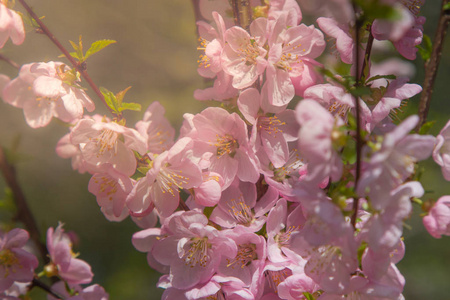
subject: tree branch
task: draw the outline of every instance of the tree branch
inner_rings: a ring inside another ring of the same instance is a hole
[[[29,233],[31,238],[35,244],[39,252],[45,263],[49,263],[46,246],[41,242],[39,230],[32,213],[28,206],[24,195],[16,177],[15,168],[8,162],[2,147],[0,147],[0,169],[5,179],[6,183],[12,191],[17,208],[17,214],[16,219],[20,220],[25,226]]]
[[[423,90],[420,101],[419,106],[418,114],[420,119],[418,124],[415,129],[417,133],[422,126],[426,122],[432,96],[434,84],[436,78],[442,52],[443,44],[447,31],[450,20],[450,9],[445,10],[444,6],[449,4],[450,0],[443,0],[442,3],[441,12],[438,23],[438,26],[434,40],[433,47],[430,59],[425,63],[425,77],[423,85]]]
[[[0,53],[0,60],[2,60],[6,62],[13,67],[17,69],[20,69],[20,67],[17,63],[5,56]]]
[[[81,75],[104,104],[110,111],[114,115],[116,115],[112,109],[108,106],[103,95],[100,90],[90,77],[85,68],[85,67],[80,64],[70,55],[68,51],[51,32],[47,27],[34,12],[27,3],[23,0],[18,0],[28,13],[36,22],[39,26],[42,31],[58,48],[70,62],[72,65]],[[121,118],[120,114],[118,117]]]
[[[32,284],[31,288],[35,286],[40,288],[42,289],[54,297],[58,298],[56,299],[60,299],[64,300],[65,298],[60,295],[52,290],[51,287],[44,283],[38,279],[34,278],[32,282]]]

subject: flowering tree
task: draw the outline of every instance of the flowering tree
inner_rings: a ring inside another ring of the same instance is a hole
[[[422,1],[329,1],[325,2],[291,1],[192,1],[196,12],[199,40],[198,73],[209,80],[209,86],[195,91],[193,96],[200,101],[214,100],[219,103],[196,114],[186,113],[178,135],[164,116],[164,107],[154,101],[134,127],[124,116],[125,110],[140,110],[140,104],[128,102],[125,89],[117,93],[97,86],[86,71],[91,56],[116,41],[99,40],[86,47],[81,38],[68,51],[26,3],[19,0],[27,13],[22,15],[37,31],[46,35],[65,56],[66,62],[49,61],[24,64],[13,77],[2,76],[2,99],[8,104],[23,109],[26,123],[33,128],[46,127],[54,118],[66,124],[68,129],[56,145],[56,154],[71,159],[74,170],[92,175],[87,188],[96,198],[101,211],[109,221],[118,222],[130,217],[142,230],[133,235],[132,242],[137,251],[146,252],[149,266],[162,273],[158,286],[165,289],[162,299],[401,299],[405,281],[396,265],[404,257],[403,223],[411,214],[414,203],[423,203],[425,228],[435,237],[449,234],[448,199],[442,196],[436,203],[421,200],[424,194],[417,163],[432,156],[448,180],[447,125],[436,137],[426,134],[431,124],[426,122],[433,81],[425,81],[418,116],[398,117],[398,112],[408,99],[421,92],[422,86],[409,82],[406,66],[392,67],[395,62],[385,64],[375,59],[376,51],[385,51],[378,41],[386,41],[406,59],[414,59],[422,37],[424,18],[419,15]],[[4,278],[0,285],[2,296],[12,300],[39,286],[49,293],[49,299],[107,299],[106,291],[98,285],[84,286],[92,281],[91,267],[72,252],[74,237],[64,232],[61,224],[47,231],[46,246],[42,245],[37,228],[11,167],[2,150],[2,169],[17,207],[16,219],[24,224],[35,244],[35,252],[23,249],[29,234],[22,229],[4,230],[1,239],[1,265]],[[20,18],[7,2],[2,4],[2,39],[18,44],[23,42],[25,31]],[[433,52],[424,45],[420,50],[427,64],[428,80],[435,75],[444,29],[448,22],[448,4],[445,0]],[[95,108],[94,103],[107,107],[109,115],[90,114]],[[43,262],[38,270],[36,255],[40,255]],[[303,22],[308,14],[314,21]],[[44,276],[54,281],[45,283]],[[12,65],[16,64],[2,55]]]

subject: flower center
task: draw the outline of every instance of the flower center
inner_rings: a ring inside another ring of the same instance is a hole
[[[7,249],[0,251],[0,266],[3,266],[5,269],[5,278],[8,277],[10,270],[14,273],[16,272],[15,267],[16,266],[21,267],[21,266],[18,259],[12,251],[8,249]]]
[[[228,265],[227,263],[227,267],[231,267],[230,266],[234,269],[236,265],[241,266],[239,267],[243,268],[251,264],[252,261],[257,259],[258,257],[256,251],[256,245],[254,244],[242,244],[238,246],[238,251],[236,257],[233,259],[227,259]]]
[[[238,56],[241,57],[242,61],[245,61],[245,64],[249,66],[251,65],[255,65],[257,63],[257,59],[260,55],[260,50],[257,43],[254,39],[250,39],[250,42],[246,44],[246,46],[238,49]]]
[[[197,60],[197,64],[198,62],[200,68],[206,68],[210,67],[210,60],[208,56],[204,54],[207,46],[209,43],[210,42],[205,39],[200,37],[198,40],[201,46],[197,47],[197,50],[202,51],[202,54],[199,55],[199,59]]]
[[[100,178],[98,177],[95,178],[94,182],[99,185],[99,189],[102,194],[106,196],[107,196],[110,201],[113,199],[112,197],[117,191],[118,190],[116,181],[110,177],[106,176],[101,176]]]
[[[170,168],[170,164],[166,164],[165,166],[161,167],[160,171],[157,177],[157,180],[161,188],[163,193],[169,192],[174,197],[174,188],[177,192],[179,188],[182,189],[184,185],[188,183],[189,177],[182,175],[182,170],[174,170]]]
[[[217,147],[217,149],[216,154],[218,158],[222,157],[222,156],[227,154],[231,156],[232,158],[235,154],[236,149],[240,146],[239,145],[238,143],[231,135],[227,134],[226,134],[222,136],[216,135],[216,141],[213,146]]]
[[[285,230],[287,231],[277,234],[274,238],[280,248],[283,247],[288,247],[290,243],[291,234],[299,229],[299,226],[290,226],[290,227]]]
[[[241,199],[243,198],[239,198],[238,201],[235,199],[231,199],[228,205],[230,208],[228,211],[233,218],[240,224],[245,226],[250,225],[253,221],[253,214],[249,206],[245,204],[245,202]]]
[[[419,14],[421,7],[422,3],[423,5],[423,0],[401,0],[401,3],[410,10],[411,13],[417,16]]]
[[[278,285],[284,281],[285,279],[291,275],[291,273],[289,269],[285,268],[285,269],[278,271],[269,271],[271,270],[264,272],[266,273],[266,277],[269,283],[269,285],[277,294],[277,289]]]
[[[297,171],[303,164],[304,166],[302,159],[299,158],[298,151],[297,149],[292,149],[294,150],[290,151],[289,157],[287,162],[286,163],[283,167],[273,169],[274,177],[273,175],[273,180],[277,181],[278,182],[282,182],[285,180],[290,178],[290,174],[291,174],[295,171]]]
[[[183,257],[186,265],[192,268],[199,264],[202,267],[206,267],[207,264],[210,257],[209,258],[208,249],[212,247],[208,242],[208,238],[204,237],[205,238],[193,238],[189,250]]]
[[[277,133],[282,132],[284,132],[278,127],[285,125],[286,125],[286,123],[279,120],[276,116],[271,116],[273,117],[259,117],[258,120],[258,128],[262,131],[264,131],[271,135],[272,135],[272,133],[275,137]]]
[[[104,154],[109,151],[114,150],[114,154],[117,154],[117,142],[119,135],[114,131],[107,129],[106,129],[101,132],[99,136],[94,139],[94,141],[96,144],[98,148],[97,155],[97,157]]]

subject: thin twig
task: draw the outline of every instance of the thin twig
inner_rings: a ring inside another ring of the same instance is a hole
[[[429,109],[435,81],[442,52],[443,44],[447,31],[450,20],[450,11],[444,9],[444,6],[449,4],[450,0],[443,0],[442,3],[441,12],[438,23],[438,26],[434,40],[432,52],[429,60],[425,64],[425,77],[423,85],[423,90],[420,101],[419,105],[418,114],[420,119],[418,124],[415,129],[417,133],[422,126],[426,122]]]
[[[359,98],[354,96],[355,101],[356,119],[356,161],[355,184],[356,189],[359,181],[361,170],[361,158],[362,142],[361,135],[360,112],[360,107]],[[360,35],[361,21],[357,17],[357,8],[354,2],[353,6],[355,17],[355,55],[353,59],[355,63],[356,73],[355,87],[358,88],[361,84],[361,78],[364,72],[360,70],[359,61],[359,49]],[[351,218],[351,223],[355,229],[356,223],[357,215],[359,204],[359,198],[357,195],[353,203],[353,214]],[[367,53],[367,47],[366,50]]]
[[[71,56],[69,52],[59,41],[51,32],[47,27],[34,12],[27,3],[23,0],[18,0],[25,9],[29,14],[36,22],[39,26],[42,31],[58,48],[70,62],[72,65],[81,75],[104,104],[108,108],[112,114],[117,115],[107,104],[103,95],[100,90],[90,77],[86,70]],[[119,118],[122,116],[118,116]]]
[[[52,290],[51,287],[44,283],[38,279],[34,278],[32,282],[32,286],[35,286],[40,288],[44,290],[48,293],[57,298],[57,299],[61,299],[64,300],[65,298]]]
[[[17,214],[16,219],[20,220],[24,224],[44,261],[48,264],[49,260],[47,254],[46,246],[41,242],[39,230],[32,213],[28,205],[24,195],[16,177],[15,168],[8,162],[2,147],[0,147],[0,169],[5,179],[6,183],[12,191],[17,208]]]
[[[6,62],[12,66],[13,67],[17,69],[20,69],[20,65],[15,62],[7,57],[1,54],[0,55],[0,60],[2,60]]]

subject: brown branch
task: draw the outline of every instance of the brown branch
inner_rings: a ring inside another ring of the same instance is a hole
[[[66,299],[60,295],[52,290],[51,287],[44,283],[38,279],[34,278],[31,285],[30,289],[35,286],[40,288],[44,290],[45,291],[58,299]]]
[[[41,242],[39,230],[32,213],[28,206],[24,195],[16,177],[15,168],[8,162],[2,147],[0,147],[0,169],[5,179],[6,183],[12,191],[17,208],[17,214],[16,219],[22,222],[25,226],[29,233],[31,238],[35,244],[39,252],[45,263],[49,263],[46,246]]]
[[[4,61],[13,67],[17,69],[20,69],[20,65],[19,65],[15,62],[7,57],[1,54],[0,55],[0,60],[3,60]]]
[[[355,184],[355,188],[356,190],[359,181],[361,170],[361,158],[362,146],[360,116],[361,110],[359,101],[359,97],[354,97],[355,102],[356,118],[356,161]],[[353,6],[355,17],[355,54],[354,58],[356,71],[355,77],[356,77],[355,83],[355,87],[358,88],[361,84],[361,79],[364,73],[364,70],[360,70],[359,61],[359,49],[360,35],[361,21],[357,17],[357,8],[354,2]],[[353,213],[351,219],[351,223],[355,229],[356,227],[356,223],[357,215],[359,204],[359,198],[357,195],[353,202]],[[367,47],[366,50],[367,53]],[[362,65],[365,66],[365,64]]]
[[[36,22],[39,26],[42,31],[57,47],[64,55],[68,59],[72,65],[81,75],[104,104],[108,108],[112,114],[116,115],[114,111],[108,106],[103,95],[100,90],[90,77],[85,68],[80,64],[71,56],[69,52],[59,41],[51,32],[47,27],[34,12],[27,3],[23,0],[18,0],[28,13]],[[119,120],[121,117],[119,114]]]
[[[441,12],[438,23],[438,27],[435,36],[434,40],[433,47],[430,59],[425,62],[425,77],[423,85],[423,90],[420,101],[419,105],[418,114],[420,119],[418,124],[415,129],[417,133],[422,126],[426,122],[429,109],[435,81],[442,52],[443,44],[447,31],[450,20],[450,11],[444,9],[444,6],[449,4],[450,0],[443,0],[442,3]]]
[[[231,0],[231,5],[232,7],[235,24],[237,26],[239,26],[243,28],[248,31],[252,18],[252,10],[251,5],[249,0]]]

